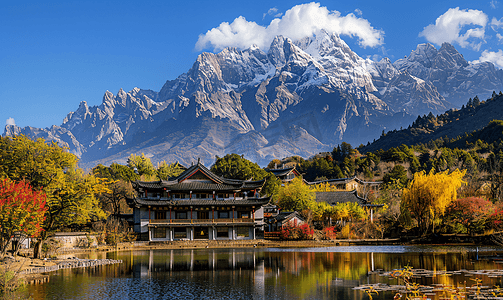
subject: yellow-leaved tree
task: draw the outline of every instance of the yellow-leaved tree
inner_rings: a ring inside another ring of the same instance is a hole
[[[449,174],[447,170],[443,172],[435,173],[433,170],[427,174],[423,171],[414,174],[414,178],[403,191],[401,204],[402,214],[409,216],[417,221],[417,225],[421,234],[428,234],[430,229],[434,232],[434,221],[444,214],[446,207],[457,198],[457,190],[465,183],[462,179],[467,170],[461,171],[457,169]]]

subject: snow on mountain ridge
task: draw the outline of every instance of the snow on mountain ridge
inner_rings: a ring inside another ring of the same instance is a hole
[[[90,107],[83,101],[77,110],[68,114],[61,126],[48,130],[26,129],[34,135],[49,137],[67,144],[85,162],[96,161],[106,153],[107,157],[123,160],[128,153],[146,148],[157,159],[179,160],[185,163],[191,158],[198,156],[211,161],[215,156],[236,151],[261,160],[290,155],[308,156],[326,150],[343,141],[360,144],[379,136],[383,129],[401,127],[411,116],[430,112],[439,113],[452,107],[443,96],[453,98],[463,94],[488,90],[503,85],[503,71],[498,72],[491,63],[468,64],[452,45],[445,44],[438,50],[430,44],[420,44],[409,56],[392,63],[387,57],[378,62],[359,57],[338,35],[322,31],[314,36],[295,41],[282,36],[275,37],[266,53],[254,45],[247,49],[227,48],[218,53],[201,53],[187,72],[165,83],[159,92],[135,88],[128,92],[120,89],[115,96],[107,90],[100,105]],[[5,134],[15,134],[24,130],[16,127],[7,129]]]

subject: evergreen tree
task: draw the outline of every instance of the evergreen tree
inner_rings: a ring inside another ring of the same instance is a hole
[[[478,107],[480,105],[480,101],[478,97],[479,96],[475,96],[472,103],[473,105],[473,107]]]

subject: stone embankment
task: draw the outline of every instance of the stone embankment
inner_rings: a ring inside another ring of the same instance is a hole
[[[80,268],[89,267],[93,267],[112,264],[122,263],[122,260],[102,259],[81,259],[75,258],[64,261],[62,260],[54,262],[57,264],[47,266],[35,266],[31,265],[30,267],[20,271],[20,274],[23,275],[49,272],[56,271],[61,269]]]

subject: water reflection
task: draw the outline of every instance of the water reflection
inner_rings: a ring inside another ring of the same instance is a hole
[[[362,292],[352,288],[365,284],[381,282],[392,284],[398,283],[372,271],[381,270],[388,271],[409,265],[416,269],[453,271],[462,269],[471,270],[483,269],[487,270],[502,269],[502,265],[496,261],[475,260],[477,253],[475,248],[431,247],[346,247],[283,249],[218,249],[133,251],[109,253],[108,258],[120,259],[124,261],[122,265],[105,266],[88,269],[61,270],[56,273],[48,284],[30,287],[30,294],[35,299],[151,299],[270,299],[364,299]],[[440,283],[454,285],[461,285],[470,280],[462,274],[452,276],[434,276],[420,279],[422,284]],[[501,284],[501,277],[485,277],[483,283],[489,285]],[[479,254],[497,254],[501,248],[480,248]],[[385,299],[388,295],[378,295],[373,299]],[[103,258],[98,254],[94,254],[96,258]]]

